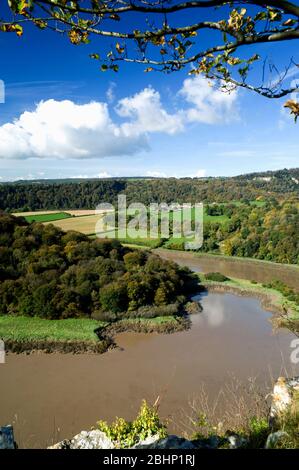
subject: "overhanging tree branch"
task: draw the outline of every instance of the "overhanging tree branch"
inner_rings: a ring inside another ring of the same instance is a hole
[[[152,0],[85,0],[84,5],[78,0],[7,0],[12,14],[0,21],[0,30],[7,32],[14,32],[21,36],[25,23],[33,23],[42,30],[48,28],[68,36],[73,45],[88,44],[92,38],[104,38],[99,44],[100,50],[89,55],[94,59],[99,60],[103,71],[109,70],[118,71],[120,62],[147,65],[146,72],[157,70],[168,73],[181,70],[187,66],[192,65],[191,74],[204,74],[207,78],[216,80],[221,84],[226,83],[230,86],[246,88],[268,98],[280,98],[297,91],[298,87],[285,84],[288,78],[287,74],[272,85],[255,84],[250,72],[260,59],[259,46],[266,43],[274,46],[278,42],[299,40],[299,3],[281,0],[265,2],[257,0],[253,1],[193,0],[188,1]],[[126,20],[128,13],[135,14],[139,29],[128,30]],[[244,53],[247,49],[251,52],[255,46],[255,54],[245,57]],[[191,9],[194,13],[190,22],[190,17],[182,14]],[[107,47],[107,37],[115,41],[114,45]],[[215,19],[211,21],[211,14],[214,10]],[[292,106],[292,113],[296,113],[297,107]],[[262,68],[265,72],[265,61]]]

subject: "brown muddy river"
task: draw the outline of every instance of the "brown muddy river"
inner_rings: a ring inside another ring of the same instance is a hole
[[[195,272],[213,272],[218,271],[229,277],[233,277],[242,279],[253,280],[262,283],[268,283],[274,280],[279,280],[295,290],[299,292],[299,266],[264,262],[257,260],[244,259],[229,257],[227,258],[219,256],[197,255],[190,252],[182,252],[174,250],[156,249],[155,252],[163,258],[174,261],[180,265],[187,266]]]
[[[99,355],[69,355],[36,353],[29,355],[7,355],[6,363],[0,365],[0,424],[13,423],[15,430],[15,437],[20,447],[44,447],[94,425],[98,419],[112,420],[117,415],[129,419],[134,417],[143,398],[153,403],[159,395],[161,400],[160,416],[170,420],[169,430],[180,432],[185,430],[181,421],[184,412],[190,413],[188,402],[197,396],[203,384],[212,402],[221,389],[234,375],[246,384],[249,377],[256,377],[265,394],[270,392],[272,377],[276,379],[279,375],[299,375],[298,367],[290,363],[290,344],[294,336],[285,329],[273,334],[270,320],[271,314],[263,310],[256,299],[239,297],[229,294],[210,293],[199,298],[204,312],[192,315],[192,326],[190,330],[169,335],[126,333],[120,335],[115,339],[121,348]]]

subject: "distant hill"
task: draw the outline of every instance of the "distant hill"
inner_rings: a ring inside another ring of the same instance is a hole
[[[176,202],[180,203],[189,202],[224,202],[275,198],[279,200],[288,197],[299,197],[299,168],[260,172],[230,177],[181,178],[181,179],[172,178],[132,177],[96,179],[78,179],[19,181],[0,184],[0,209],[11,211],[71,209],[86,209],[95,208],[97,204],[104,202],[115,203],[119,194],[126,194],[128,202],[141,202],[145,204],[166,202],[167,203]]]

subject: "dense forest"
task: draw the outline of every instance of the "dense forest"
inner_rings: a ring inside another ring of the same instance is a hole
[[[219,203],[232,201],[253,200],[260,198],[268,198],[272,196],[278,199],[285,198],[286,195],[293,196],[298,196],[299,188],[299,169],[293,169],[274,172],[258,173],[226,178],[136,178],[84,180],[71,180],[57,181],[45,180],[26,182],[4,183],[0,184],[0,209],[7,211],[20,211],[45,209],[88,209],[95,208],[97,204],[104,202],[115,203],[117,199],[117,195],[121,193],[126,195],[128,202],[140,202],[147,205],[154,202],[178,203],[197,202]]]
[[[231,256],[249,257],[282,263],[299,264],[299,203],[295,200],[288,200],[280,204],[276,200],[271,199],[262,206],[258,206],[247,203],[236,205],[231,204],[225,205],[216,205],[206,206],[208,215],[225,215],[229,218],[225,223],[213,222],[205,222],[204,227],[204,242],[201,250],[207,252],[216,252]],[[184,241],[178,240],[168,244],[169,248],[183,249]]]
[[[187,268],[180,268],[176,264],[165,261],[154,255],[122,247],[118,240],[93,240],[77,232],[64,232],[52,225],[45,226],[37,223],[28,223],[24,220],[1,212],[0,217],[0,315],[19,315],[38,316],[50,319],[77,317],[91,317],[103,320],[110,320],[130,316],[137,317],[160,316],[174,314],[184,300],[184,295],[195,286],[196,278]]]

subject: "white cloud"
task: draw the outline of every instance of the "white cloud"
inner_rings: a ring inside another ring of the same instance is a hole
[[[157,171],[153,170],[155,171],[147,171],[145,175],[145,176],[157,178],[165,178],[167,177],[166,173],[162,172],[158,170]]]
[[[233,91],[229,93],[221,91],[210,84],[208,80],[200,76],[184,80],[182,89],[180,90],[180,94],[184,97],[186,101],[192,105],[186,112],[186,120],[190,122],[199,122],[208,124],[227,123],[238,119],[238,110],[236,105],[237,97],[237,91]]]
[[[31,157],[50,158],[86,158],[125,155],[133,154],[148,147],[146,135],[125,135],[121,128],[113,123],[109,115],[107,103],[93,102],[79,106],[71,101],[56,101],[51,99],[38,104],[34,112],[25,112],[16,120],[12,123],[5,124],[0,127],[0,158],[27,158]]]
[[[122,125],[122,129],[126,135],[137,135],[146,132],[161,132],[169,134],[174,134],[184,129],[182,112],[170,114],[162,107],[160,93],[149,87],[131,97],[127,97],[119,101],[116,111],[122,118],[132,118],[132,122],[127,122]]]
[[[71,176],[70,178],[77,179],[83,179],[100,178],[109,178],[113,177],[111,174],[106,171],[103,171],[97,174],[80,174]]]
[[[110,82],[109,86],[106,92],[106,96],[108,103],[113,103],[115,99],[115,95],[116,83],[114,82]]]
[[[195,173],[195,177],[202,178],[200,177],[205,177],[207,172],[206,171],[205,169],[200,169]]]
[[[104,172],[100,172],[97,176],[99,178],[110,178],[113,176],[106,171],[102,171]]]
[[[51,99],[38,103],[34,111],[26,111],[12,122],[0,126],[0,158],[13,159],[40,158],[69,159],[100,158],[114,156],[133,155],[143,150],[149,150],[149,133],[161,133],[173,135],[184,130],[186,123],[197,122],[212,124],[219,123],[226,123],[237,118],[237,93],[233,92],[229,95],[209,86],[206,79],[198,77],[185,80],[179,94],[184,100],[184,106],[171,114],[163,106],[159,92],[149,87],[134,95],[120,100],[115,109],[119,117],[117,122],[113,121],[110,115],[108,104],[101,102],[92,102],[85,104],[77,104],[70,100],[58,101]],[[111,84],[107,92],[108,101],[114,99],[113,93],[114,85]]]

